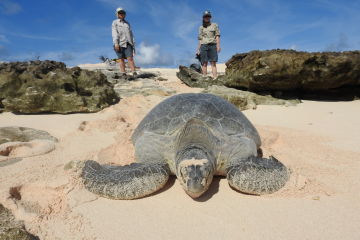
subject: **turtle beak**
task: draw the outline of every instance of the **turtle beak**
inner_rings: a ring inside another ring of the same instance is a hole
[[[206,179],[205,178],[201,179],[199,178],[196,178],[188,180],[186,190],[187,194],[193,198],[197,198],[201,196],[204,192],[206,192],[208,188],[206,183]]]
[[[193,198],[197,198],[207,191],[209,186],[211,182],[212,177],[211,177],[209,172],[206,173],[208,174],[204,174],[204,171],[201,170],[201,165],[197,165],[193,166],[189,166],[188,169],[188,174],[189,174],[187,179],[183,184],[184,189],[188,195],[192,197]]]

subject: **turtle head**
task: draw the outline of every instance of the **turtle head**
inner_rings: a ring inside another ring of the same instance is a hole
[[[205,192],[206,192],[210,185],[212,181],[214,172],[214,167],[208,159],[201,159],[201,160],[193,158],[194,159],[183,159],[178,166],[178,178],[183,188],[187,194],[193,198],[197,198],[201,196]]]
[[[213,133],[210,127],[204,122],[197,118],[193,118],[188,121],[180,131],[177,139],[176,148],[178,150],[176,155],[177,171],[177,176],[186,193],[193,198],[198,198],[208,189],[212,181],[215,169],[216,161],[213,152],[214,146],[218,142],[218,138]]]

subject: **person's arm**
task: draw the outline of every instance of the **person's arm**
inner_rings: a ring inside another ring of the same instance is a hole
[[[201,40],[198,41],[197,54],[200,54],[201,42]]]
[[[120,50],[119,41],[119,34],[116,27],[116,23],[115,20],[112,24],[112,34],[113,44],[117,52],[118,51]]]
[[[218,25],[216,25],[216,31],[215,29],[216,37],[216,42],[217,48],[217,52],[220,52],[221,51],[220,42],[220,31]]]
[[[217,52],[220,52],[221,51],[220,42],[220,36],[216,36],[216,42],[217,48]]]

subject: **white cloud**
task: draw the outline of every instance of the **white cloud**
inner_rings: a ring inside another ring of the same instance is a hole
[[[21,5],[10,0],[0,0],[0,12],[7,15],[12,15],[17,13],[21,11],[22,9]]]
[[[107,55],[111,53],[112,53],[112,49],[108,48],[100,47],[101,48],[96,48],[86,51],[79,51],[75,52],[63,51],[50,52],[46,52],[41,55],[41,60],[49,59],[57,61],[61,61],[65,62],[68,66],[75,66],[80,64],[89,63],[98,63],[99,61],[98,59],[100,55]]]
[[[9,41],[5,35],[0,34],[0,42],[8,43]]]
[[[4,46],[0,45],[0,61],[5,60],[6,60],[6,59],[9,54],[9,50]]]
[[[293,50],[297,50],[298,48],[299,47],[295,44],[294,44],[290,46],[290,49]]]
[[[342,33],[340,34],[339,34],[338,38],[335,42],[328,45],[325,49],[325,51],[344,51],[350,49],[351,45],[350,46],[349,40],[346,34]]]
[[[0,57],[3,57],[2,60],[9,61],[27,61],[39,59],[42,60],[49,60],[60,61],[64,62],[69,66],[75,66],[80,64],[89,63],[99,63],[98,57],[101,55],[111,55],[113,49],[109,48],[102,48],[104,47],[97,48],[93,48],[87,51],[71,51],[63,50],[55,51],[33,52],[27,52],[17,55],[13,54],[9,55],[6,51],[3,52],[0,45]],[[6,55],[2,54],[5,53]],[[2,49],[5,50],[7,49]]]
[[[72,53],[67,52],[63,52],[58,55],[59,60],[65,62],[74,60],[75,58]]]
[[[150,14],[154,22],[159,26],[169,25],[171,32],[174,36],[179,38],[183,40],[188,44],[194,44],[196,41],[196,37],[192,36],[193,31],[200,25],[201,21],[201,13],[197,14],[189,5],[184,2],[180,2],[164,1],[158,1],[156,2],[152,2],[149,5]]]
[[[199,63],[197,59],[196,60],[194,54],[190,52],[187,52],[180,57],[176,59],[175,64],[176,65],[183,65],[185,66],[190,65],[194,63]]]
[[[7,34],[13,36],[21,38],[29,39],[42,40],[54,41],[63,40],[55,37],[48,36],[38,35],[36,35],[23,33],[7,32]]]
[[[163,53],[160,48],[160,45],[156,44],[152,45],[148,45],[143,42],[142,42],[139,47],[137,51],[137,55],[135,57],[136,63],[140,65],[158,65],[156,66],[165,65],[173,65],[174,61],[171,55]]]

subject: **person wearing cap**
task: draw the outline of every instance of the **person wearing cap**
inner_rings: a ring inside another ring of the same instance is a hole
[[[210,11],[205,11],[203,14],[203,23],[201,27],[200,25],[198,38],[199,42],[197,52],[198,55],[200,55],[200,60],[202,67],[202,71],[203,75],[207,75],[207,67],[209,61],[211,64],[213,77],[216,78],[217,76],[217,71],[216,64],[218,60],[218,54],[221,50],[220,45],[220,31],[218,26],[216,23],[212,23],[211,20],[212,16]]]
[[[130,26],[129,22],[125,20],[126,15],[126,11],[121,8],[116,8],[116,15],[118,19],[114,20],[112,24],[112,33],[113,43],[114,49],[119,59],[120,63],[120,70],[122,73],[126,73],[125,66],[125,59],[128,59],[129,66],[132,72],[135,73],[135,64],[133,59],[135,52],[135,42],[133,33]]]

